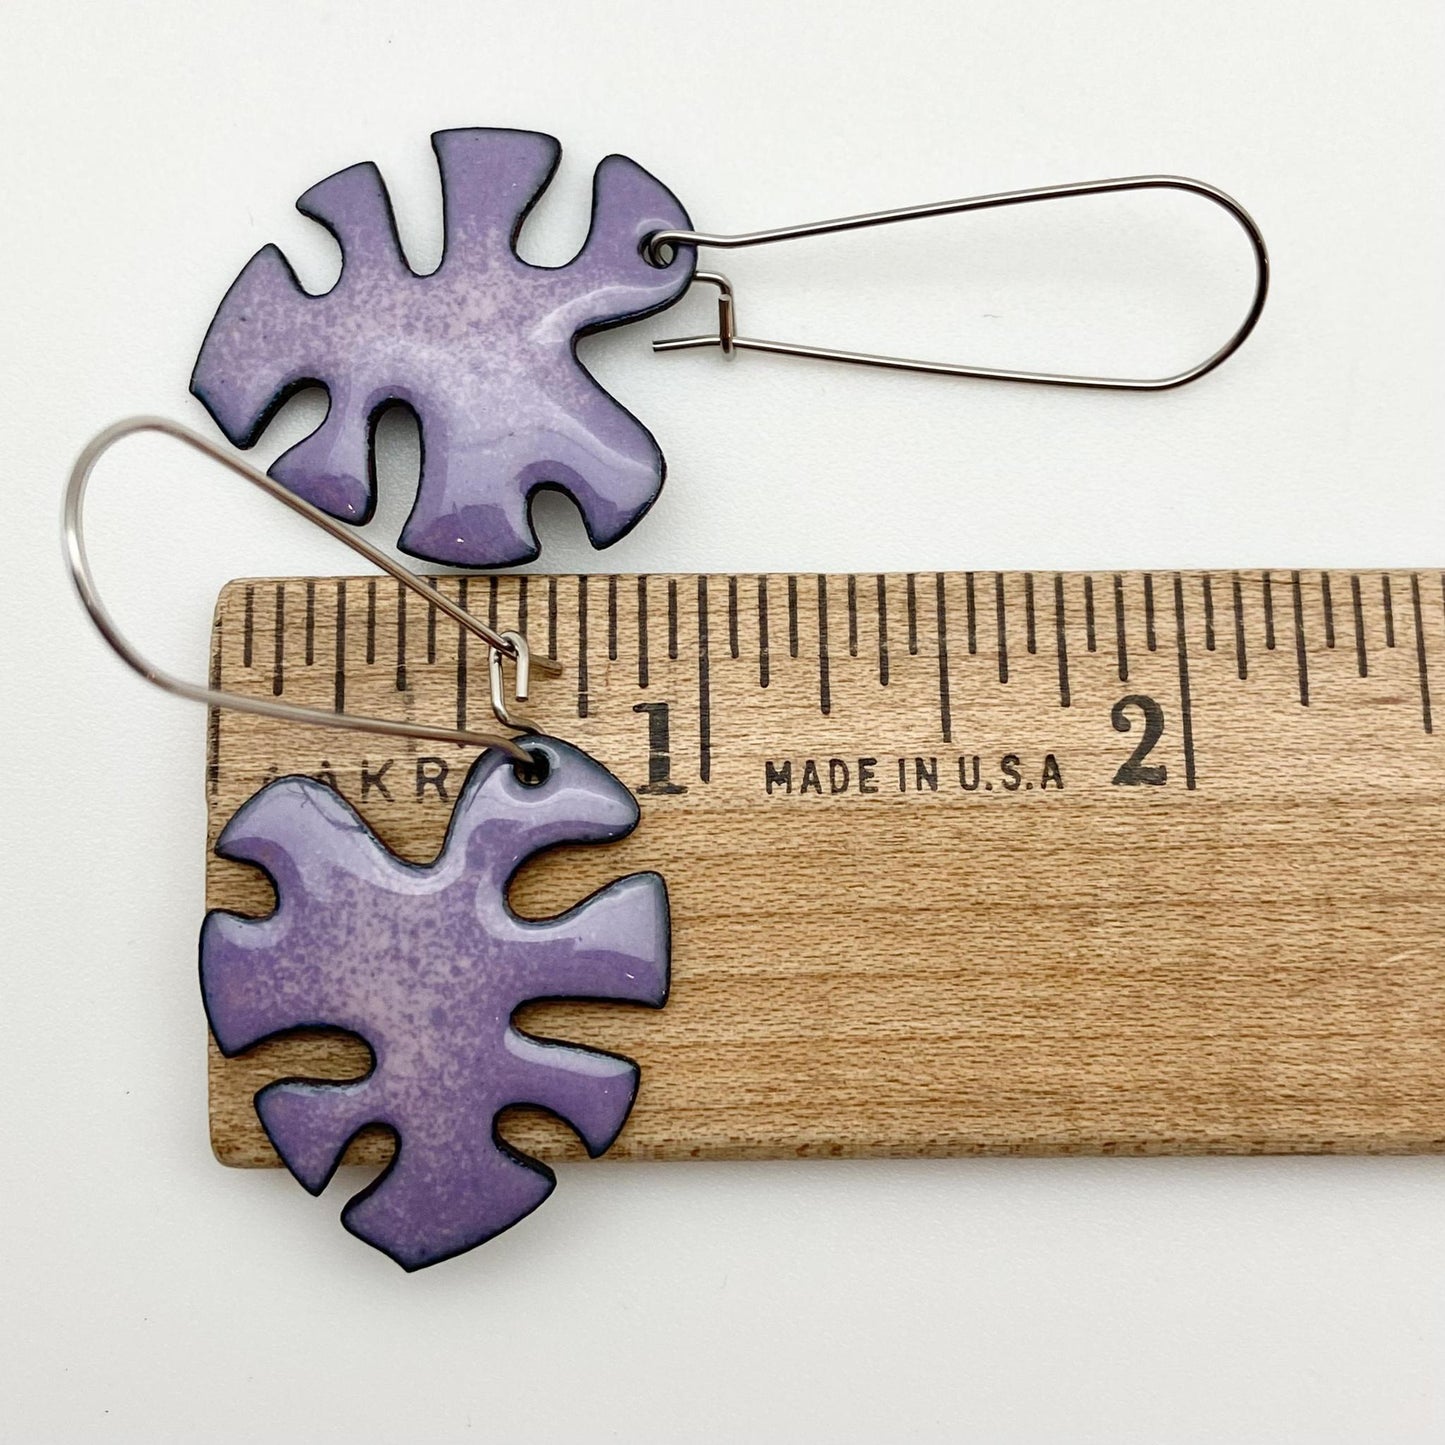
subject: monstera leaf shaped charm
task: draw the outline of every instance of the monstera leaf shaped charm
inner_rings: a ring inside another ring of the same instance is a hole
[[[543,133],[465,128],[434,135],[443,189],[445,250],[436,272],[416,275],[403,256],[384,183],[373,163],[357,164],[320,182],[299,198],[298,210],[332,230],[344,253],[340,279],[323,296],[306,293],[278,248],[269,244],[252,258],[227,293],[203,343],[190,385],[234,445],[253,446],[282,401],[305,384],[323,384],[331,402],[323,425],[276,461],[271,474],[299,495],[341,520],[364,523],[375,508],[372,431],[377,413],[391,402],[406,402],[420,421],[423,459],[417,499],[399,540],[403,550],[438,563],[475,567],[517,564],[538,555],[529,502],[538,487],[558,487],[576,500],[594,546],[607,546],[629,531],[656,499],[664,476],[663,458],[650,432],[597,384],[575,356],[577,337],[653,313],[675,302],[691,281],[695,253],[685,248],[663,267],[644,256],[644,241],[658,230],[691,228],[687,215],[672,194],[645,170],[619,154],[604,158],[595,173],[592,227],[580,254],[559,269],[534,266],[520,260],[514,245],[523,220],[555,171],[561,146]]]
[[[523,921],[506,904],[507,885],[523,860],[550,845],[618,840],[637,825],[638,807],[630,792],[587,754],[552,738],[519,739],[539,762],[530,778],[499,753],[483,753],[463,785],[444,845],[434,863],[421,867],[396,858],[336,791],[307,777],[283,777],[260,790],[230,820],[216,844],[219,854],[263,867],[276,885],[278,907],[264,919],[215,911],[206,918],[201,937],[201,982],[208,1018],[222,1051],[230,1056],[276,1034],[314,1025],[350,1030],[369,1044],[375,1064],[366,1078],[345,1084],[285,1079],[262,1088],[255,1101],[262,1124],[288,1169],[314,1194],[326,1186],[351,1138],[366,1124],[386,1125],[398,1139],[392,1166],[342,1212],[346,1227],[411,1271],[471,1248],[515,1223],[544,1201],[556,1182],[551,1170],[510,1150],[495,1134],[496,1115],[512,1103],[542,1106],[571,1124],[594,1157],[609,1148],[629,1115],[640,1077],[635,1063],[610,1053],[535,1039],[516,1030],[511,1015],[525,1001],[556,996],[662,1006],[669,984],[669,915],[665,886],[658,874],[630,874],[554,920]]]

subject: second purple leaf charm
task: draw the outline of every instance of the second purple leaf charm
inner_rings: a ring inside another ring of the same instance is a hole
[[[396,1158],[381,1177],[342,1211],[347,1228],[412,1271],[480,1244],[528,1214],[550,1194],[556,1178],[544,1165],[516,1154],[496,1135],[495,1117],[512,1103],[540,1106],[570,1123],[594,1157],[611,1146],[628,1117],[638,1087],[638,1066],[615,1054],[532,1038],[513,1027],[512,1013],[530,999],[567,997],[663,1006],[669,984],[669,914],[665,884],[654,872],[626,876],[555,919],[526,921],[509,910],[505,891],[521,863],[538,851],[564,843],[616,841],[636,827],[639,807],[629,790],[586,754],[553,738],[518,739],[543,763],[541,781],[529,781],[499,752],[483,753],[462,787],[444,845],[433,863],[421,867],[396,858],[336,791],[310,778],[284,777],[262,788],[233,816],[217,842],[218,853],[262,867],[276,884],[278,907],[264,919],[219,912],[208,915],[201,936],[201,982],[207,1014],[221,1050],[229,1057],[279,1033],[310,1027],[342,1028],[361,1036],[374,1055],[372,1072],[354,1083],[282,1080],[260,1090],[255,1106],[271,1142],[297,1179],[314,1194],[326,1187],[352,1137],[366,1124],[384,1124],[397,1138]]]
[[[555,171],[561,146],[544,134],[500,129],[461,129],[434,135],[444,200],[444,255],[434,274],[416,275],[402,253],[385,185],[373,163],[357,164],[322,181],[301,196],[297,208],[332,231],[343,249],[343,272],[329,293],[305,293],[279,249],[269,244],[252,258],[225,296],[199,353],[190,385],[234,445],[252,446],[287,396],[315,382],[328,390],[330,405],[324,424],[276,461],[271,474],[307,500],[340,519],[364,523],[374,510],[373,427],[375,415],[393,400],[409,404],[419,419],[424,457],[417,497],[400,539],[403,550],[438,563],[473,567],[513,565],[537,556],[529,499],[538,487],[555,486],[575,498],[594,546],[607,546],[629,531],[655,500],[664,478],[664,460],[650,432],[599,386],[574,355],[578,336],[655,313],[676,301],[691,281],[695,256],[684,247],[665,267],[648,262],[643,243],[656,231],[689,228],[687,213],[665,186],[625,156],[610,155],[596,168],[592,226],[581,252],[563,268],[536,267],[519,259],[514,246],[522,222]]]

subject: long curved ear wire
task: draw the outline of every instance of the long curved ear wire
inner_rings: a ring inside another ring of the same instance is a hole
[[[645,242],[649,258],[661,265],[677,247],[712,247],[733,249],[856,230],[902,222],[1080,196],[1157,189],[1176,190],[1198,195],[1222,207],[1239,223],[1249,241],[1255,264],[1255,290],[1245,319],[1222,346],[1199,363],[1177,374],[1155,378],[1128,378],[1021,371],[872,354],[738,336],[733,289],[726,276],[698,270],[692,279],[719,287],[718,334],[656,340],[652,348],[658,352],[717,347],[729,356],[748,350],[898,370],[1059,386],[1135,391],[1161,391],[1183,386],[1206,375],[1227,360],[1247,339],[1262,314],[1269,286],[1269,259],[1262,233],[1248,212],[1230,196],[1209,184],[1181,176],[1145,175],[1030,189],[902,208],[736,235],[721,235],[681,230],[657,231]]]
[[[499,749],[518,762],[530,765],[532,757],[510,737],[434,726],[403,720],[337,713],[211,688],[171,675],[147,659],[125,637],[100,598],[87,557],[84,538],[84,501],[90,478],[100,458],[116,444],[135,433],[154,432],[168,436],[217,461],[349,547],[482,640],[489,649],[492,706],[499,723],[510,728],[532,730],[530,725],[509,716],[502,684],[502,659],[515,663],[518,700],[525,701],[532,668],[554,677],[563,669],[552,659],[532,656],[524,636],[516,632],[498,633],[450,600],[428,582],[234,454],[181,425],[160,417],[140,416],[120,421],[102,431],[82,450],[72,470],[65,493],[63,521],[66,556],[72,580],[89,615],[103,638],[123,661],[146,680],[168,692],[211,706],[252,713],[294,723],[345,728],[369,733]]]

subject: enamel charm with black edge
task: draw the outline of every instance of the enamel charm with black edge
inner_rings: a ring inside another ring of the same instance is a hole
[[[335,786],[304,775],[267,781],[230,819],[216,842],[217,855],[262,869],[274,886],[277,907],[263,918],[215,910],[206,917],[200,936],[201,990],[210,1030],[227,1058],[298,1030],[329,1028],[353,1033],[370,1049],[371,1067],[354,1082],[286,1077],[266,1085],[255,1096],[255,1110],[277,1154],[308,1191],[319,1194],[362,1129],[379,1125],[395,1138],[393,1162],[342,1211],[345,1227],[411,1271],[480,1245],[534,1210],[555,1187],[551,1169],[511,1148],[498,1134],[496,1118],[512,1104],[539,1106],[570,1124],[593,1157],[608,1150],[625,1123],[638,1091],[639,1066],[620,1055],[529,1036],[512,1022],[518,1007],[540,999],[606,1000],[662,1008],[669,988],[670,926],[666,886],[656,872],[622,877],[554,919],[526,920],[511,910],[506,893],[518,868],[539,852],[563,844],[615,842],[637,827],[640,809],[632,792],[594,759],[564,741],[530,732],[489,735],[382,718],[327,714],[277,700],[230,693],[173,678],[146,660],[121,633],[97,593],[84,546],[84,498],[93,467],[113,443],[140,431],[158,431],[208,454],[375,561],[428,603],[445,602],[433,588],[241,461],[169,422],[143,418],[112,428],[84,451],[66,495],[66,532],[72,575],[93,621],[120,656],[146,679],[185,697],[290,722],[339,727],[483,748],[461,786],[442,848],[429,864],[406,861],[387,848]],[[533,658],[520,632],[500,633],[448,603],[450,613],[489,647],[493,711],[508,730],[517,725],[501,697],[501,656],[512,656],[522,703]]]
[[[476,127],[433,135],[442,185],[444,252],[436,271],[418,276],[403,255],[385,183],[373,163],[356,164],[310,187],[297,209],[332,232],[344,256],[339,280],[323,295],[309,295],[275,245],[253,255],[224,297],[201,347],[190,384],[232,444],[252,447],[286,398],[310,384],[326,387],[330,405],[322,425],[274,462],[271,475],[331,516],[359,525],[371,518],[377,495],[371,448],[376,418],[391,403],[408,405],[419,422],[423,458],[415,501],[398,540],[403,551],[438,564],[477,568],[517,565],[538,556],[530,500],[542,488],[560,489],[576,502],[593,546],[607,547],[628,533],[654,504],[665,478],[664,456],[648,429],[602,389],[576,356],[577,338],[654,314],[675,303],[695,280],[718,289],[718,332],[656,341],[658,352],[718,347],[728,357],[745,350],[955,376],[1110,389],[1165,390],[1204,376],[1238,349],[1258,321],[1268,289],[1268,258],[1260,231],[1240,204],[1212,185],[1177,176],[1135,176],[967,198],[735,235],[698,233],[673,193],[632,159],[608,155],[595,171],[591,229],[575,259],[555,269],[525,263],[515,249],[521,226],[555,171],[562,148],[547,134]],[[699,248],[735,249],[993,208],[1106,193],[1162,189],[1189,192],[1223,207],[1245,231],[1255,262],[1255,290],[1246,316],[1224,345],[1194,366],[1170,376],[1137,379],[1009,370],[887,356],[740,335],[733,289],[725,275],[694,269]]]

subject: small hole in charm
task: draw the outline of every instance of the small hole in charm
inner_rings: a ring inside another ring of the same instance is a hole
[[[550,761],[546,753],[538,749],[523,749],[528,753],[529,762],[525,764],[513,761],[513,769],[518,781],[526,787],[533,788],[542,786],[550,775]]]

